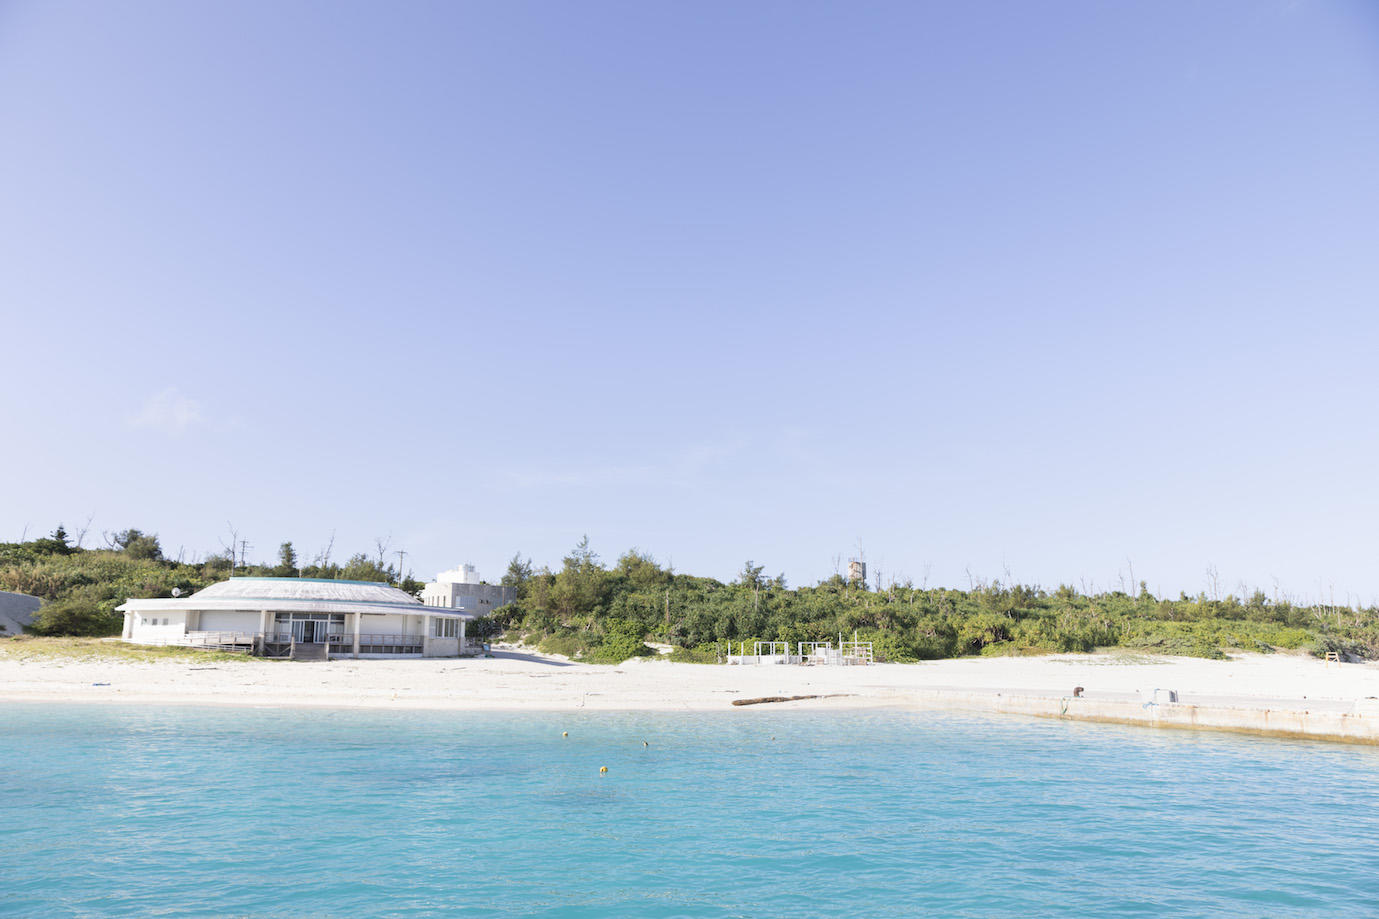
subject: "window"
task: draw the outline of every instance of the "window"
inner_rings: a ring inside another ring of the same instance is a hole
[[[283,634],[290,633],[299,641],[325,641],[329,637],[340,641],[345,632],[345,614],[307,613],[285,613],[279,612],[274,615],[276,632]]]
[[[459,624],[459,620],[455,619],[438,619],[433,620],[433,633],[434,637],[457,637],[459,633],[458,628]]]

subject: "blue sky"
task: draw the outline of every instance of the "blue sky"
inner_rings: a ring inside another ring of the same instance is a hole
[[[1132,572],[1158,593],[1199,592],[1214,569],[1222,588],[1379,601],[1376,392],[1379,386],[1379,11],[1364,2],[1075,3],[69,3],[0,3],[0,327],[6,384],[0,391],[0,540],[94,519],[91,532],[135,525],[190,555],[218,549],[231,521],[265,559],[287,538],[309,557],[334,534],[337,558],[387,535],[421,576],[468,559],[493,578],[516,551],[553,565],[585,532],[607,560],[634,545],[683,571],[730,579],[750,557],[795,584],[816,582],[860,548],[884,575],[963,587],[973,578],[1115,587]]]

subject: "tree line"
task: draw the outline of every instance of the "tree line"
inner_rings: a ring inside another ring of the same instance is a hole
[[[516,589],[517,600],[471,626],[471,635],[519,640],[552,652],[595,662],[653,653],[651,644],[670,645],[672,659],[705,662],[720,660],[730,643],[824,641],[847,637],[873,642],[878,659],[901,662],[978,655],[1077,652],[1113,647],[1168,654],[1221,658],[1228,649],[1333,651],[1357,659],[1379,659],[1379,609],[1273,600],[1257,590],[1250,597],[1207,595],[1156,598],[1141,581],[1137,594],[1119,590],[1086,592],[1065,584],[1049,591],[1036,585],[977,583],[965,590],[900,583],[875,589],[837,574],[812,586],[790,587],[783,575],[767,576],[765,566],[749,560],[730,582],[676,572],[635,548],[606,565],[585,538],[554,567],[538,566],[518,553],[509,564],[501,582]],[[134,528],[107,534],[105,548],[83,549],[59,526],[48,537],[0,545],[0,589],[30,593],[46,600],[33,629],[41,634],[110,635],[119,633],[123,618],[113,610],[127,598],[170,597],[174,588],[187,593],[237,574],[379,581],[418,595],[423,584],[388,561],[387,540],[377,540],[374,553],[356,552],[341,563],[332,562],[330,547],[304,564],[290,541],[280,544],[276,563],[247,564],[228,549],[191,562],[166,558],[157,536]]]
[[[646,642],[670,644],[675,660],[720,660],[730,643],[824,641],[855,637],[872,642],[879,660],[910,661],[980,655],[1089,651],[1116,646],[1148,652],[1220,658],[1227,649],[1335,651],[1356,658],[1379,658],[1379,610],[1320,605],[1308,606],[1273,600],[1258,591],[1248,598],[1180,595],[1177,599],[1155,598],[1142,581],[1136,595],[1121,591],[1084,593],[1067,584],[1050,591],[1037,586],[991,582],[963,590],[898,583],[879,590],[837,574],[813,586],[789,588],[783,575],[765,577],[765,567],[750,560],[730,583],[678,573],[637,549],[622,554],[610,567],[603,564],[584,539],[555,568],[536,568],[519,554],[510,563],[502,583],[518,589],[518,601],[495,611],[479,633],[526,641],[548,651],[591,660],[616,658],[633,642],[637,653],[649,653]]]
[[[46,537],[14,543],[0,543],[0,589],[27,593],[47,601],[37,614],[31,631],[44,635],[118,635],[124,618],[114,609],[128,598],[171,597],[173,589],[185,594],[234,576],[300,577],[385,582],[415,595],[424,584],[386,560],[387,540],[377,540],[375,554],[357,552],[340,564],[332,560],[333,541],[311,561],[303,563],[291,541],[280,543],[276,563],[248,563],[236,556],[234,540],[223,550],[189,562],[167,557],[157,535],[132,528],[104,533],[102,548],[84,548],[60,525]]]

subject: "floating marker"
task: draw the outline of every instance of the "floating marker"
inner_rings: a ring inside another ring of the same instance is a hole
[[[562,737],[568,737],[568,731],[564,731],[566,732],[562,732]]]
[[[645,741],[643,743],[644,748],[645,747],[649,747],[649,743]]]
[[[606,766],[601,766],[600,769],[600,774],[604,774],[608,772],[608,770]]]

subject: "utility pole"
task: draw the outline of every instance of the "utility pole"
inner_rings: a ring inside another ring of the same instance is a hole
[[[227,521],[227,526],[230,535],[230,539],[227,544],[222,538],[221,542],[222,546],[225,550],[231,565],[231,576],[233,576],[236,566],[235,560],[236,556],[236,547],[239,542],[239,533],[232,523]]]

